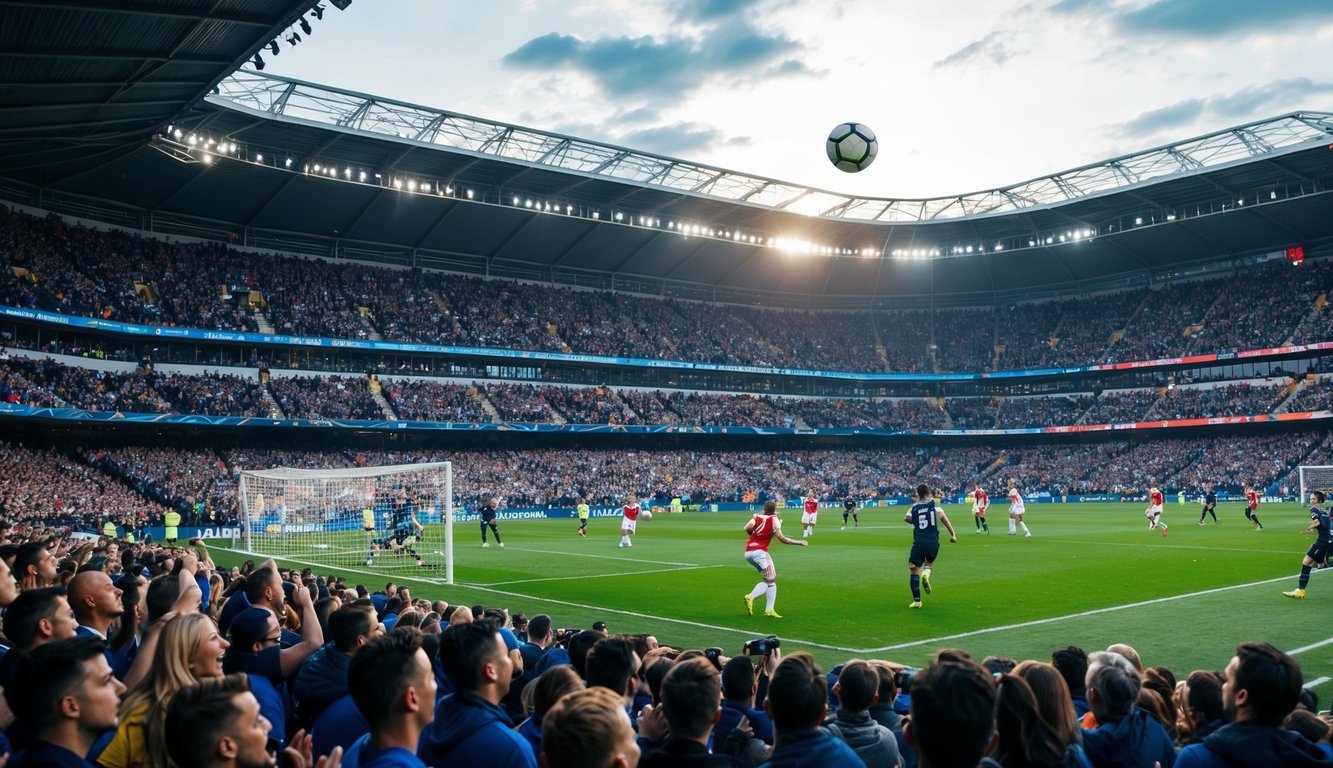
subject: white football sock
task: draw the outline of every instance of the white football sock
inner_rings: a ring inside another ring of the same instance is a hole
[[[1024,522],[1019,522],[1018,524],[1021,528],[1025,535],[1029,535],[1030,531]]]
[[[777,590],[776,584],[769,584],[766,589],[766,611],[773,611],[775,606]]]
[[[752,599],[756,599],[766,593],[768,586],[764,581],[759,581],[749,594]]]

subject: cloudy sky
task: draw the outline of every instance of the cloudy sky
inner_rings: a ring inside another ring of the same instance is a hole
[[[491,0],[485,3],[426,0],[355,0],[345,12],[329,7],[306,41],[266,59],[269,72],[842,192],[889,197],[933,197],[998,187],[1243,123],[1299,110],[1333,111],[1333,0],[774,0]],[[869,170],[850,176],[831,167],[824,154],[824,136],[842,120],[867,123],[880,137],[880,156]]]

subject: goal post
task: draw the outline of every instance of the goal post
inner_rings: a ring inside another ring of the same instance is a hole
[[[1323,491],[1328,496],[1333,497],[1333,466],[1326,465],[1306,466],[1299,466],[1300,498],[1297,503],[1304,504],[1309,503],[1309,493],[1318,490]]]
[[[240,471],[238,494],[242,512],[244,548],[261,555],[324,566],[363,569],[401,577],[409,573],[444,573],[444,582],[453,584],[453,490],[452,463],[440,462],[325,470],[286,468]]]

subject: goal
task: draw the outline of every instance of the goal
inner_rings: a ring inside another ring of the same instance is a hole
[[[299,563],[402,575],[426,571],[435,575],[443,571],[445,583],[453,583],[453,507],[452,466],[450,461],[387,466],[325,470],[286,468],[240,471],[239,498],[244,517],[243,538],[247,551]]]
[[[1309,503],[1309,493],[1317,490],[1324,491],[1328,496],[1333,497],[1333,466],[1299,466],[1300,496],[1299,503],[1303,505]]]

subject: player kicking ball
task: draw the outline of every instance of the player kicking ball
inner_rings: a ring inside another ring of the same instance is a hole
[[[776,594],[776,570],[768,550],[773,538],[777,538],[781,543],[797,546],[809,546],[807,541],[790,539],[781,532],[781,523],[775,502],[770,500],[764,503],[762,512],[753,516],[744,527],[744,531],[749,534],[744,555],[746,561],[760,573],[762,580],[756,584],[751,592],[742,597],[748,614],[753,616],[753,601],[762,594],[766,599],[765,617],[782,618],[775,610]]]
[[[1149,506],[1145,511],[1145,515],[1149,520],[1148,531],[1160,528],[1161,534],[1166,537],[1168,530],[1168,525],[1160,520],[1162,512],[1163,502],[1163,494],[1153,483],[1149,490]]]
[[[647,511],[642,511],[636,496],[631,493],[622,507],[621,539],[618,546],[623,548],[632,547],[631,537],[636,533],[637,522],[642,514],[644,520],[651,520],[651,513]]]
[[[1322,507],[1327,497],[1323,491],[1315,491],[1311,493],[1309,512],[1312,522],[1302,533],[1318,532],[1316,540],[1309,548],[1302,562],[1297,590],[1282,593],[1289,598],[1304,599],[1307,585],[1313,568],[1325,562],[1329,550],[1333,543],[1333,521],[1330,517],[1330,509]]]

